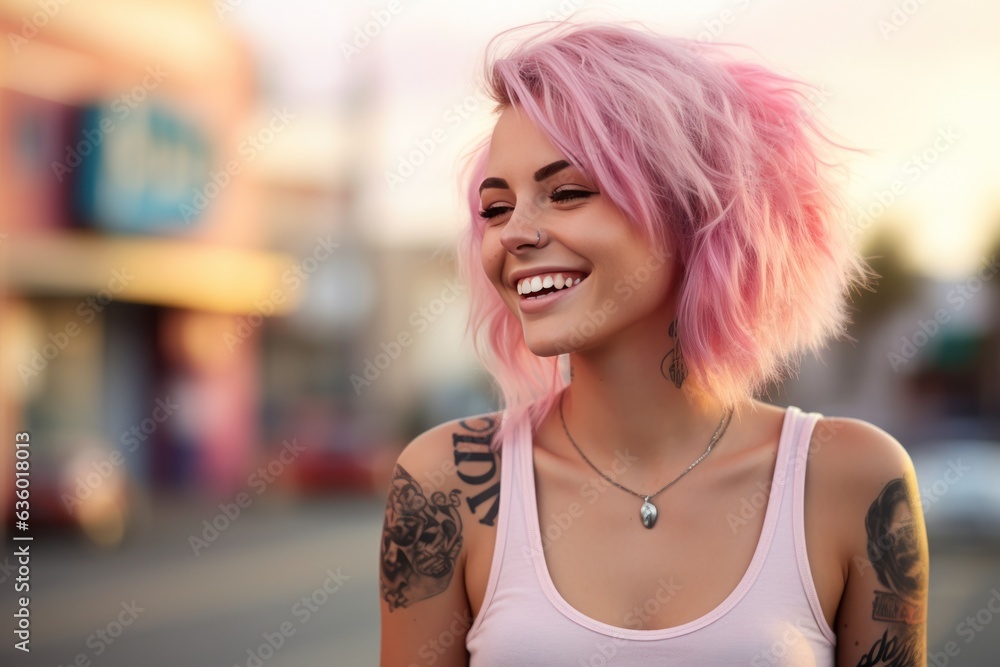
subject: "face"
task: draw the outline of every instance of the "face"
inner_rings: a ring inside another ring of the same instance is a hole
[[[666,254],[652,248],[612,201],[598,189],[597,183],[556,149],[517,107],[506,107],[492,134],[486,177],[480,190],[481,214],[485,228],[481,250],[483,269],[508,307],[520,318],[528,347],[535,355],[546,356],[592,348],[644,323],[665,333],[670,314],[665,307],[670,294],[672,265]]]

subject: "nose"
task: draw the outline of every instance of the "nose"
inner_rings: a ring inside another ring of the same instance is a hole
[[[528,199],[525,204],[518,204],[511,213],[511,217],[503,228],[500,237],[501,244],[512,254],[523,254],[533,248],[539,248],[545,245],[545,234],[541,232],[540,215],[541,209]]]

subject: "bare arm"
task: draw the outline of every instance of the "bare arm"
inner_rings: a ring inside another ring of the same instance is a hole
[[[857,457],[852,480],[845,485],[844,504],[849,531],[845,566],[848,572],[845,590],[837,615],[837,667],[872,667],[876,666],[919,667],[926,665],[926,626],[929,559],[926,533],[916,478],[910,458],[900,444],[880,429],[855,421],[841,437],[852,437],[865,455]]]
[[[474,419],[445,423],[422,434],[406,447],[397,460],[388,489],[380,553],[381,667],[409,667],[413,665],[434,665],[438,667],[456,667],[468,665],[465,637],[473,622],[465,585],[465,569],[470,543],[484,510],[471,499],[483,492],[477,485],[481,478],[461,473],[473,447],[480,464],[488,464],[493,471],[492,484],[499,484],[499,458],[480,441],[487,439],[496,420]]]

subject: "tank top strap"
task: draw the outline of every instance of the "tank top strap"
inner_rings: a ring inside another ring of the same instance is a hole
[[[780,472],[776,469],[773,483],[785,485],[785,491],[782,495],[777,525],[770,552],[761,576],[763,589],[780,585],[781,581],[793,575],[799,579],[805,602],[821,633],[831,642],[836,642],[836,636],[824,617],[810,567],[806,547],[804,501],[807,464],[810,452],[815,450],[816,425],[823,415],[815,412],[805,412],[795,406],[788,406],[782,437],[788,437],[787,462]]]
[[[508,552],[521,550],[527,538],[523,535],[525,519],[523,511],[523,485],[520,480],[522,451],[530,446],[530,430],[526,434],[524,423],[521,428],[510,434],[498,450],[500,461],[500,485],[496,536],[489,577],[480,610],[467,634],[466,640],[470,643],[479,632],[485,617],[489,614],[498,589],[502,588],[500,579],[511,576],[510,570],[518,565],[518,554]],[[530,429],[530,421],[526,420],[526,428]]]
[[[805,528],[805,488],[808,457],[822,444],[827,430],[821,426],[816,428],[823,416],[817,412],[801,413],[801,432],[797,441],[796,454],[794,458],[793,497],[793,528],[794,544],[799,574],[811,609],[816,622],[824,636],[832,643],[836,644],[836,634],[825,619],[816,589],[808,558]]]

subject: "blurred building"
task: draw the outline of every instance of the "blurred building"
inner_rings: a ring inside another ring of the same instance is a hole
[[[260,323],[261,298],[282,289],[281,275],[292,262],[287,256],[262,250],[261,200],[253,176],[258,156],[289,121],[278,113],[259,118],[252,62],[246,49],[216,17],[210,2],[162,2],[146,3],[98,2],[77,8],[55,3],[7,2],[0,11],[0,26],[11,51],[0,62],[0,196],[4,200],[2,254],[7,293],[0,322],[4,342],[2,408],[6,433],[18,426],[31,431],[34,517],[94,514],[97,529],[113,539],[122,522],[102,510],[127,489],[170,493],[200,486],[224,495],[240,484],[259,439],[260,345],[254,330]],[[293,308],[297,295],[289,294],[271,307],[278,315]],[[0,486],[6,503],[12,474],[3,473]],[[4,470],[12,466],[9,448],[4,449]]]
[[[1000,442],[1000,387],[996,379],[1000,370],[1000,285],[995,253],[987,252],[975,270],[962,278],[949,280],[935,279],[913,273],[899,259],[900,240],[885,237],[867,250],[873,268],[880,276],[872,291],[861,291],[852,298],[850,335],[854,340],[834,341],[818,358],[807,356],[797,376],[780,389],[787,401],[829,414],[862,418],[888,431],[911,451],[945,441],[978,440]]]
[[[32,434],[32,519],[82,523],[95,539],[115,543],[133,514],[149,499],[204,497],[229,500],[252,483],[255,469],[272,465],[265,486],[306,491],[356,490],[381,492],[396,452],[414,434],[442,420],[489,409],[489,388],[461,345],[467,295],[454,281],[454,261],[429,244],[388,247],[372,240],[369,223],[377,214],[360,194],[372,181],[383,182],[371,150],[378,140],[378,60],[356,65],[338,98],[310,106],[275,95],[268,65],[213,2],[101,0],[82,6],[10,0],[0,5],[0,25],[11,53],[0,62],[0,192],[4,204],[0,241],[5,290],[0,321],[2,380],[0,407],[5,433],[24,428]],[[0,494],[8,514],[13,456],[8,448],[0,460]],[[282,450],[294,445],[294,461],[279,464]]]

